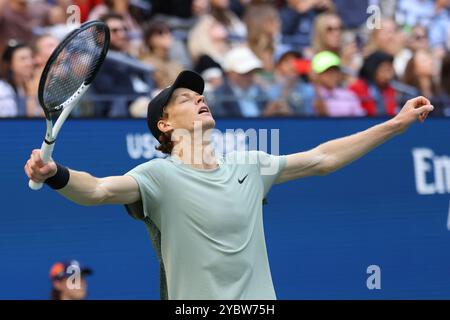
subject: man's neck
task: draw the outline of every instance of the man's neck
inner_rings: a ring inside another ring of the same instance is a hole
[[[218,167],[218,163],[212,143],[209,141],[203,141],[199,143],[186,144],[188,145],[182,147],[180,144],[176,144],[173,150],[171,156],[181,161],[183,164],[188,165],[196,169],[201,169],[205,170],[214,169]]]

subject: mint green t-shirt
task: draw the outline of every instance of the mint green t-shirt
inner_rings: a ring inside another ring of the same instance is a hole
[[[229,153],[219,160],[219,166],[211,170],[200,170],[184,164],[175,158],[157,159],[141,164],[127,173],[137,181],[140,190],[144,219],[161,263],[161,282],[162,298],[175,299],[276,299],[268,259],[263,227],[262,204],[264,198],[286,164],[286,156],[275,156],[259,151]]]

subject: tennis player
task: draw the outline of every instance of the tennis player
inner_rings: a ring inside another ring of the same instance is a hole
[[[87,173],[69,169],[52,161],[44,165],[41,159],[39,150],[34,150],[25,166],[26,175],[35,182],[44,182],[69,200],[83,205],[124,204],[133,216],[141,218],[145,223],[159,257],[161,266],[161,299],[276,299],[270,271],[263,228],[262,211],[263,200],[273,184],[308,176],[329,174],[359,158],[387,140],[403,132],[417,120],[423,122],[433,107],[428,99],[421,97],[409,100],[395,117],[356,134],[324,143],[311,150],[285,156],[270,155],[261,151],[235,152],[221,156],[216,156],[207,135],[199,139],[194,137],[195,124],[200,123],[203,130],[211,129],[216,125],[203,96],[204,82],[199,75],[191,71],[183,71],[171,86],[163,90],[149,103],[147,120],[150,131],[161,144],[159,149],[169,155],[164,159],[151,160],[136,167],[124,175],[98,178]],[[176,132],[188,132],[187,139],[173,139]],[[202,157],[198,157],[194,149],[200,149]],[[193,144],[183,143],[190,140]]]

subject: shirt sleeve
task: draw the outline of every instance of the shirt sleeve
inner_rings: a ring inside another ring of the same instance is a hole
[[[260,176],[263,184],[264,190],[264,197],[265,197],[285,167],[287,162],[286,156],[280,156],[272,155],[262,151],[251,151],[252,156],[256,158],[256,162],[258,167]]]
[[[164,170],[158,169],[158,160],[153,160],[136,167],[125,174],[134,178],[138,184],[140,192],[141,200],[142,201],[132,204],[126,206],[127,211],[135,218],[152,217],[151,212],[160,204],[162,191],[163,171]]]

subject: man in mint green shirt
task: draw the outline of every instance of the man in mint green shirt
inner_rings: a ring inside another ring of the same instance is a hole
[[[170,156],[164,159],[156,159],[140,165],[124,175],[96,178],[87,173],[69,169],[52,161],[46,164],[41,161],[40,150],[34,150],[24,169],[29,178],[37,182],[44,182],[70,200],[85,205],[108,204],[126,204],[129,213],[145,222],[161,263],[161,299],[276,299],[269,266],[265,241],[262,216],[262,202],[272,185],[307,176],[328,174],[355,160],[390,138],[404,131],[416,120],[423,122],[433,107],[425,97],[419,97],[408,101],[396,117],[356,134],[324,143],[311,150],[284,156],[270,155],[261,151],[239,151],[221,156],[215,154],[208,131],[216,125],[203,96],[204,82],[199,75],[191,71],[183,71],[171,86],[163,90],[149,103],[147,120],[150,131],[161,144],[158,149]],[[196,135],[198,129],[206,134]]]
[[[186,165],[176,157],[170,156],[165,159],[157,159],[143,164],[126,173],[138,182],[145,216],[144,220],[148,227],[155,247],[160,256],[167,283],[160,289],[163,294],[167,286],[168,299],[276,299],[272,282],[265,243],[262,216],[262,207],[263,199],[287,162],[285,157],[278,157],[255,151],[249,153],[249,161],[239,161],[237,153],[231,153],[220,159],[216,168],[202,169]],[[268,161],[278,167],[276,173],[271,175],[260,175],[260,165]]]

